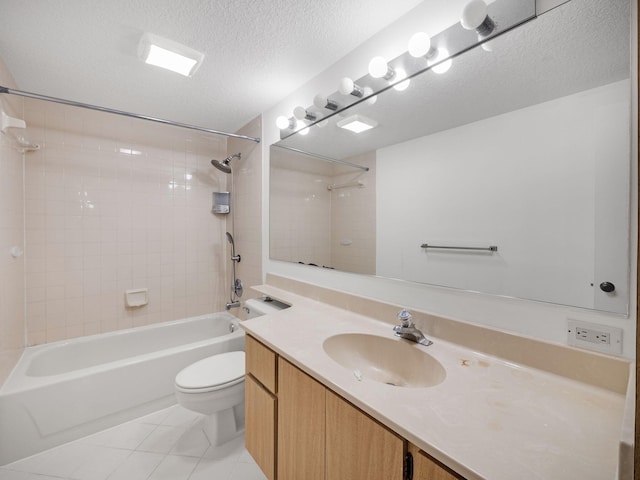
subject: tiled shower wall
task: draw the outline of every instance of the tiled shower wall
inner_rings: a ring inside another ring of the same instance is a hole
[[[26,261],[26,311],[28,344],[32,345],[187,317],[224,309],[226,294],[226,217],[211,213],[211,192],[227,190],[227,177],[210,166],[210,159],[226,157],[226,138],[139,120],[29,99],[25,104],[29,140],[41,144],[41,150],[25,156]],[[147,288],[149,301],[145,307],[125,306],[125,290]]]
[[[0,133],[0,386],[14,367],[22,352],[25,345],[24,330],[25,321],[24,302],[24,256],[13,257],[10,252],[13,247],[24,248],[24,213],[22,197],[23,189],[23,156],[11,134]],[[5,95],[0,100],[0,108],[9,115],[20,117],[22,101],[14,101]],[[0,58],[0,85],[11,87],[15,87],[14,81]]]
[[[262,273],[262,156],[261,144],[241,139],[229,138],[227,142],[227,147],[229,154],[241,152],[242,158],[238,161],[234,160],[232,164],[234,179],[234,191],[232,208],[235,208],[233,218],[236,224],[232,226],[229,221],[226,226],[234,231],[236,253],[241,255],[241,261],[236,265],[237,274],[246,289],[241,301],[258,295],[250,291],[246,287],[263,284]],[[252,137],[261,137],[262,133],[261,117],[257,117],[236,133]],[[230,289],[230,275],[226,279]],[[238,311],[233,311],[235,315],[240,315]]]

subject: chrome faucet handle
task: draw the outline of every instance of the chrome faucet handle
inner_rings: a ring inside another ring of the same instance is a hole
[[[397,318],[400,323],[401,327],[406,328],[413,326],[412,317],[411,313],[406,309],[403,309],[397,314]]]

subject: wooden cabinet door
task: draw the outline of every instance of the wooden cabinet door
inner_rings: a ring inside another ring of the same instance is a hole
[[[327,390],[326,399],[326,480],[403,480],[404,440],[332,392]]]
[[[250,375],[246,375],[245,380],[245,447],[269,480],[275,480],[276,440],[276,398],[265,389]]]
[[[279,357],[278,364],[278,447],[277,464],[278,480],[325,480],[324,466],[325,462],[325,387],[291,364]]]
[[[413,455],[413,480],[464,480],[464,478],[456,474],[452,471],[440,464],[417,447],[409,443],[408,451]]]

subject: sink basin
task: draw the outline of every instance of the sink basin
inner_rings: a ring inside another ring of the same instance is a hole
[[[329,357],[342,366],[352,371],[358,380],[370,380],[395,386],[416,388],[436,386],[446,378],[445,369],[437,360],[423,350],[425,348],[416,344],[392,337],[388,338],[367,334],[351,333],[337,335],[327,338],[323,344],[323,348]]]

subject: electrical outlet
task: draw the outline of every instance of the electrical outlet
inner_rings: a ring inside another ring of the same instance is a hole
[[[569,345],[597,351],[603,353],[618,354],[622,354],[622,329],[615,327],[570,319],[568,319],[568,341]]]

